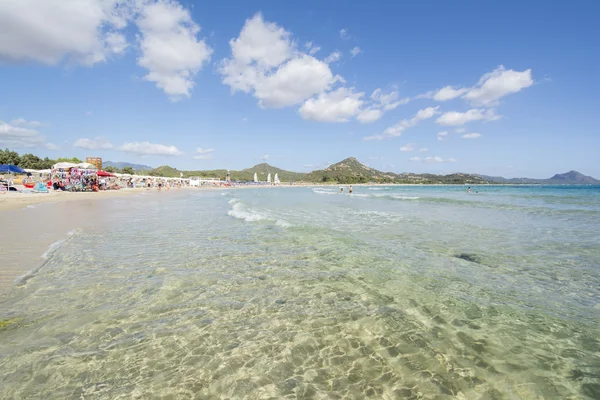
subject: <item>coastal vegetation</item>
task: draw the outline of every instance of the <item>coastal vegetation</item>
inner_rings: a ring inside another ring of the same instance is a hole
[[[180,170],[167,165],[161,166],[153,169],[149,166],[122,162],[106,162],[104,168],[107,172],[155,176],[160,177],[179,177],[188,178],[193,177],[226,179],[228,172],[230,179],[236,181],[252,181],[255,173],[260,181],[266,181],[269,173],[273,179],[276,173],[281,182],[298,182],[328,184],[358,184],[362,183],[403,184],[490,184],[498,183],[505,184],[586,184],[599,185],[600,181],[575,171],[555,175],[547,179],[515,178],[508,179],[499,177],[476,174],[455,173],[446,175],[384,172],[375,169],[361,163],[355,157],[350,157],[320,170],[315,170],[309,173],[301,173],[284,170],[265,163],[258,164],[252,167],[238,171],[222,169],[210,170]],[[57,162],[65,162],[81,163],[80,159],[74,157],[70,158],[62,157],[52,160],[47,157],[41,158],[29,153],[20,155],[16,152],[6,149],[0,151],[0,164],[10,164],[29,169],[49,169]]]

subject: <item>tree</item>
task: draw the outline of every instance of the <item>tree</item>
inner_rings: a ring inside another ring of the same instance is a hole
[[[20,158],[20,162],[19,166],[22,168],[33,169],[44,169],[42,165],[44,161],[40,158],[32,154],[28,153],[29,154],[23,154]]]
[[[131,166],[126,166],[122,169],[122,173],[127,174],[134,175],[135,173],[135,172]]]
[[[14,151],[10,151],[7,147],[5,150],[0,150],[0,164],[6,164],[19,165],[20,163],[20,158],[18,153]]]
[[[77,164],[82,162],[83,161],[75,157],[72,158],[60,157],[58,158],[57,158],[56,162],[68,162]]]
[[[107,172],[113,173],[118,172],[118,169],[114,167],[110,166],[109,166],[104,169]]]

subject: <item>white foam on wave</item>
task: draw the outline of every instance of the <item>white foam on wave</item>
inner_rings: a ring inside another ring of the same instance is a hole
[[[389,190],[389,188],[387,187],[371,187],[367,189],[369,190],[373,190],[377,191],[382,190]]]
[[[421,197],[413,196],[406,196],[394,194],[374,194],[371,196],[382,198],[390,198],[402,200],[415,200],[420,198]]]
[[[282,227],[286,228],[288,227],[292,227],[293,225],[289,222],[282,219],[280,219],[276,221],[276,225]]]
[[[333,194],[337,194],[337,190],[331,189],[317,188],[313,188],[312,191],[317,194],[329,194],[329,195]]]
[[[263,214],[251,209],[237,199],[232,199],[228,202],[234,206],[230,209],[227,214],[235,218],[244,220],[248,222],[253,222],[267,219],[267,216],[263,215]]]
[[[16,285],[21,285],[25,284],[28,280],[34,277],[46,264],[54,253],[71,238],[81,233],[81,229],[74,229],[69,231],[66,238],[61,239],[51,244],[45,252],[40,256],[44,260],[40,266],[27,272],[27,273],[19,277],[14,281]]]
[[[293,226],[291,223],[283,219],[276,219],[265,214],[252,209],[240,200],[236,198],[232,198],[227,202],[233,206],[228,212],[229,216],[249,222],[266,221],[275,221],[275,225],[285,228]]]

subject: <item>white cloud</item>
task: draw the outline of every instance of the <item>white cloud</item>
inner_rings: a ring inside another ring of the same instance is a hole
[[[22,126],[26,124],[28,122],[24,119],[22,118],[18,118],[11,121],[10,122],[11,125],[18,126]]]
[[[357,117],[357,120],[362,123],[368,123],[373,122],[381,118],[385,112],[396,108],[400,105],[408,103],[409,99],[400,99],[397,90],[393,90],[388,93],[383,92],[382,88],[377,88],[372,93],[370,97],[371,103],[364,108]]]
[[[496,114],[494,109],[471,109],[463,113],[454,111],[445,113],[436,120],[437,124],[451,126],[463,125],[469,122],[481,120],[486,121],[494,121],[499,119],[502,117],[500,115]]]
[[[128,44],[126,38],[123,34],[114,32],[107,33],[105,38],[106,44],[112,53],[119,54],[123,54],[127,48]]]
[[[270,156],[267,154],[264,155],[258,158],[261,160],[265,162],[269,159]]]
[[[450,100],[459,97],[468,92],[468,89],[462,88],[455,89],[451,86],[447,86],[437,91],[433,96],[433,99],[440,102]]]
[[[413,127],[419,123],[420,121],[432,118],[434,115],[438,114],[438,106],[434,107],[431,107],[424,109],[419,110],[414,117],[408,120],[404,119],[400,121],[396,124],[386,129],[383,134],[364,137],[363,140],[381,140],[387,138],[400,136],[407,129]]]
[[[455,129],[455,132],[458,133],[462,133],[466,132],[466,129],[464,128],[459,128]]]
[[[138,65],[148,70],[148,74],[143,79],[153,82],[173,100],[190,97],[190,91],[195,85],[194,76],[210,58],[212,51],[205,41],[196,38],[200,28],[193,21],[188,11],[175,1],[160,1],[144,7],[136,23],[141,32],[140,47],[142,54],[138,59]]]
[[[133,1],[125,3],[117,0],[79,0],[75,1],[53,0],[36,1],[32,0],[0,1],[0,36],[4,38],[0,43],[0,63],[27,62],[37,62],[53,66],[66,59],[71,63],[90,66],[96,63],[106,61],[112,54],[124,50],[124,43],[120,42],[114,30],[124,28],[132,10]]]
[[[418,151],[423,152],[427,152],[428,150],[428,148],[422,148]]]
[[[313,98],[306,101],[299,110],[300,115],[305,119],[324,122],[347,122],[350,118],[361,114],[361,107],[364,102],[360,99],[365,95],[362,92],[358,93],[351,88],[349,89],[341,87],[333,91],[320,94],[317,98]],[[363,115],[363,119],[366,117]]]
[[[358,46],[356,46],[350,50],[351,57],[354,57],[363,52],[362,51]]]
[[[39,131],[21,126],[16,126],[12,123],[6,123],[0,120],[0,148],[46,148],[52,150],[57,149],[57,146],[51,143],[47,143],[43,135]],[[18,125],[27,125],[28,123],[25,119],[20,118],[15,120]]]
[[[350,37],[347,29],[341,29],[339,32],[340,38],[343,39],[349,39]]]
[[[507,70],[501,65],[493,71],[482,76],[477,85],[469,90],[465,95],[464,98],[477,106],[491,106],[496,104],[500,98],[512,93],[516,93],[523,89],[528,87],[533,84],[531,69],[526,70],[521,72],[513,70]]]
[[[196,153],[192,158],[200,160],[204,160],[211,159],[213,158],[213,154],[215,150],[216,149],[210,148],[207,149],[197,148]]]
[[[155,144],[148,142],[129,142],[131,143],[126,143],[119,147],[118,150],[139,155],[154,155],[175,156],[179,156],[183,153],[175,146],[172,146],[160,144]]]
[[[416,143],[409,143],[405,145],[401,147],[400,146],[400,151],[405,152],[410,152],[415,150]]]
[[[447,137],[448,133],[447,131],[442,131],[437,134],[437,138],[439,141],[443,141]]]
[[[373,108],[369,108],[367,109],[363,109],[357,117],[358,121],[362,123],[368,123],[373,122],[379,119],[380,119],[383,114],[383,111],[379,109]]]
[[[421,158],[419,157],[412,157],[408,159],[410,160],[408,161],[414,161],[412,162],[417,161],[421,161]]]
[[[73,146],[78,148],[94,150],[95,149],[112,149],[114,146],[106,138],[98,137],[93,139],[83,138],[78,139],[73,145]]]
[[[497,105],[499,99],[505,96],[519,91],[532,85],[533,81],[530,69],[523,71],[507,70],[501,65],[493,71],[482,76],[476,85],[470,88],[455,88],[451,86],[447,86],[436,91],[431,91],[416,97],[418,98],[430,98],[441,102],[461,97],[476,106],[484,106],[488,107]]]
[[[75,1],[53,0],[0,1],[0,36],[11,40],[0,40],[0,64],[15,62],[37,62],[54,66],[66,60],[69,64],[90,66],[106,61],[114,55],[125,53],[129,46],[124,32],[129,22],[139,27],[139,49],[141,53],[137,60],[138,65],[149,71],[143,79],[153,82],[173,100],[189,97],[195,84],[194,77],[210,57],[212,50],[203,40],[197,38],[199,27],[193,21],[189,12],[176,0],[79,0]]]
[[[397,90],[393,90],[388,93],[384,93],[381,88],[376,88],[373,92],[370,97],[376,103],[385,111],[392,110],[396,108],[400,105],[406,104],[411,100],[407,98],[399,99],[399,95]]]
[[[35,121],[36,120],[32,121],[29,121],[29,126],[35,127],[39,127],[43,125],[40,121]]]
[[[311,56],[317,53],[322,48],[319,46],[315,46],[312,41],[311,43],[310,41],[306,43],[305,46],[308,52]]]
[[[275,108],[289,106],[301,103],[307,99],[330,89],[333,84],[341,80],[340,76],[334,76],[327,63],[299,51],[291,38],[291,34],[274,23],[264,21],[261,14],[257,14],[252,18],[247,20],[238,37],[229,41],[233,56],[222,61],[219,70],[223,77],[223,82],[232,88],[233,92],[240,91],[253,94],[259,101],[259,106]]]
[[[339,61],[341,59],[342,55],[340,51],[335,51],[332,53],[324,59],[324,62],[328,64]]]
[[[465,134],[461,137],[464,139],[476,139],[482,136],[478,133],[467,133],[469,134]]]
[[[434,156],[432,157],[427,157],[423,159],[423,162],[428,163],[452,163],[457,161],[454,158],[444,159],[438,156]]]

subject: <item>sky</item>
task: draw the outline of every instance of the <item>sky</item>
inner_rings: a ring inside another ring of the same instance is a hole
[[[236,1],[200,2],[185,0],[0,0],[0,148],[55,158],[92,156],[153,166],[168,165],[185,170],[216,169],[244,169],[263,161],[291,171],[308,172],[352,156],[370,167],[391,172],[474,173],[512,177],[547,177],[574,169],[600,179],[600,83],[598,69],[600,58],[600,1],[412,1],[408,2],[310,1]]]

